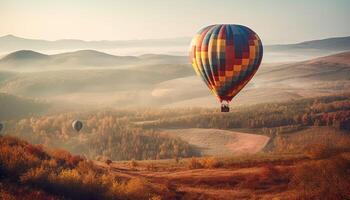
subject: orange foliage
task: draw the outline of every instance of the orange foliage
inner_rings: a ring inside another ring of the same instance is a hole
[[[67,199],[89,199],[93,200],[102,199],[147,199],[157,195],[147,181],[139,179],[133,179],[129,180],[108,175],[95,167],[93,163],[87,161],[83,158],[79,156],[72,156],[69,152],[61,150],[52,150],[46,151],[42,146],[32,145],[26,142],[17,139],[13,137],[0,137],[0,190],[2,185],[1,183],[4,178],[14,184],[24,184],[32,188],[45,191],[46,193],[35,195],[32,193],[28,194],[35,199],[55,199],[54,195],[61,196]],[[17,196],[4,192],[0,196],[6,199],[10,199]],[[44,195],[47,193],[51,195]]]

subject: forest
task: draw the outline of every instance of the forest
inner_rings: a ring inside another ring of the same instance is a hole
[[[172,128],[213,128],[231,130],[241,130],[258,134],[264,134],[275,140],[278,135],[291,133],[312,127],[331,127],[341,131],[350,132],[350,94],[343,94],[277,103],[267,103],[246,107],[233,107],[232,113],[221,113],[211,108],[155,109],[151,108],[133,109],[113,109],[102,111],[91,111],[60,113],[7,121],[5,134],[14,135],[36,144],[42,144],[49,147],[62,148],[76,154],[80,154],[90,159],[104,160],[108,159],[117,160],[130,160],[159,159],[179,157],[183,158],[201,155],[196,147],[178,138],[160,134],[160,130]],[[83,120],[84,127],[79,133],[73,130],[70,123],[75,119]]]
[[[234,129],[238,128],[259,129],[266,128],[269,130],[276,127],[280,130],[294,129],[300,126],[331,126],[341,130],[350,130],[350,94],[345,94],[341,95],[336,95],[321,97],[296,100],[279,103],[272,103],[258,104],[253,106],[233,108],[233,112],[225,114],[220,113],[217,111],[204,109],[198,112],[192,112],[197,114],[170,118],[168,117],[160,117],[160,119],[151,123],[145,123],[142,127],[149,128],[163,128],[167,127],[178,128],[187,128],[191,127],[206,128]]]

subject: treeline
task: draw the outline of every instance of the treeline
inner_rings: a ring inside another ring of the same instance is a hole
[[[73,156],[68,152],[61,150],[44,149],[41,145],[34,145],[14,137],[0,137],[0,199],[81,199],[92,200],[109,199],[113,200],[124,199],[161,199],[160,193],[166,198],[168,193],[158,188],[154,188],[150,183],[143,179],[133,178],[118,177],[104,170],[100,169],[91,162],[80,156]]]
[[[114,129],[109,132],[110,133],[104,135],[94,134],[92,138],[86,143],[87,152],[89,157],[100,159],[101,157],[110,158],[114,160],[127,160],[134,159],[138,160],[172,158],[198,156],[200,152],[187,143],[177,138],[164,137],[152,131],[145,131],[141,134],[136,131],[139,129],[128,129],[121,131]]]
[[[350,130],[350,95],[340,95],[336,96],[331,96],[307,99],[297,100],[281,103],[267,103],[243,108],[235,109],[230,113],[209,112],[195,115],[170,118],[161,118],[160,120],[142,125],[145,128],[191,128],[195,127],[206,128],[219,128],[223,129],[246,128],[262,128],[266,129],[278,127],[286,127],[298,129],[301,126],[332,126],[341,130]]]

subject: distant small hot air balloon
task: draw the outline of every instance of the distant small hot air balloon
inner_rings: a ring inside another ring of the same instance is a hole
[[[78,120],[74,120],[72,123],[72,127],[75,131],[79,132],[83,127],[83,123],[82,122]]]
[[[226,25],[212,25],[201,29],[193,39],[191,45],[191,52],[190,56],[193,68],[199,76],[201,76],[205,83],[221,103],[221,111],[226,112],[230,111],[228,105],[234,96],[238,94],[241,89],[250,81],[260,66],[263,54],[263,47],[260,39],[256,33],[247,27],[240,25],[228,24]]]
[[[0,124],[0,132],[1,134],[4,128],[4,125],[1,121]]]

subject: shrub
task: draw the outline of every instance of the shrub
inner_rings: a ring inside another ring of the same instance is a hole
[[[191,169],[196,169],[203,168],[203,166],[199,160],[197,158],[193,157],[192,157],[189,162],[188,164],[188,168]]]
[[[133,168],[138,166],[138,164],[134,159],[130,161],[130,167],[132,167]]]
[[[201,165],[205,168],[218,168],[223,166],[223,162],[218,160],[217,158],[213,157],[205,157],[207,158],[202,158],[200,164],[201,162]]]
[[[104,162],[108,165],[112,164],[112,161],[109,159],[108,159]]]
[[[19,175],[26,172],[28,168],[34,167],[34,168],[40,165],[40,159],[29,153],[25,151],[23,147],[21,146],[17,146],[10,145],[6,146],[0,146],[0,165],[2,169],[1,170],[1,175],[7,176],[13,179],[15,179],[19,178]]]
[[[151,189],[148,182],[144,179],[138,178],[132,178],[132,179],[128,181],[125,187],[125,193],[130,197],[134,199],[148,199],[151,195]]]
[[[39,157],[39,159],[44,160],[42,159],[47,159],[48,157],[48,156],[44,151],[42,146],[38,145],[34,145],[28,144],[25,148],[26,151],[34,156]]]

